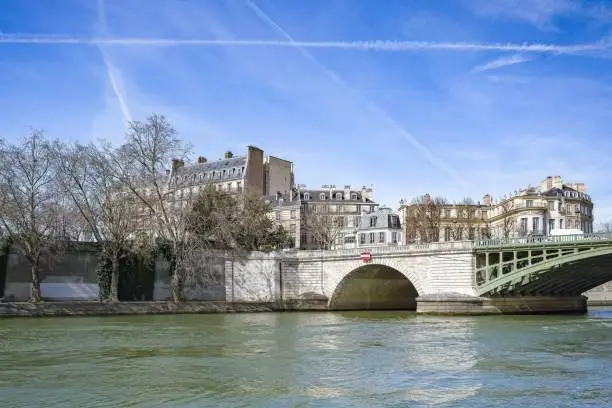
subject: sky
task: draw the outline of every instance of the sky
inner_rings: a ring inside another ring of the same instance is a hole
[[[398,201],[427,193],[456,201],[468,196],[480,201],[486,192],[498,197],[539,182],[547,176],[560,175],[567,182],[585,182],[594,201],[596,222],[612,220],[612,186],[609,177],[612,161],[612,2],[567,0],[164,0],[0,0],[0,137],[12,141],[34,129],[43,129],[49,137],[80,141],[106,139],[120,144],[127,120],[143,120],[152,112],[165,114],[185,140],[193,142],[195,154],[215,160],[227,149],[241,155],[249,144],[261,147],[265,153],[295,162],[296,181],[314,189],[326,184],[361,186],[372,184],[376,201],[397,209]]]

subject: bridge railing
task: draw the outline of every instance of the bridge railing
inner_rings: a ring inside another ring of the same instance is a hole
[[[360,253],[368,251],[375,255],[378,254],[387,254],[413,252],[440,251],[458,249],[465,250],[469,250],[473,248],[473,241],[453,241],[451,242],[437,242],[407,245],[362,247],[346,249],[330,250],[310,250],[296,251],[301,256],[309,257],[307,256],[317,257],[322,255],[323,253],[327,256],[359,256]]]
[[[554,236],[536,236],[532,237],[510,238],[506,239],[502,238],[497,239],[479,240],[474,241],[474,247],[510,246],[511,245],[544,245],[554,243],[579,242],[587,241],[612,240],[612,233],[591,233],[587,234],[560,235]]]

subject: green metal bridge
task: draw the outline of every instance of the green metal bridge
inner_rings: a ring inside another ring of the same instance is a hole
[[[612,280],[612,232],[592,234],[505,239],[478,241],[474,242],[476,263],[474,280],[479,295],[491,297],[534,296],[577,296],[595,287]]]

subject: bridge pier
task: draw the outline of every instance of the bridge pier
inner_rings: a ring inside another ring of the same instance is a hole
[[[434,294],[417,297],[417,313],[422,314],[455,315],[521,314],[583,314],[587,312],[587,297],[583,296],[527,296],[505,297],[480,297],[451,293]]]

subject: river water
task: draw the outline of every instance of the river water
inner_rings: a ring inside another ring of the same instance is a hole
[[[612,309],[594,309],[586,316],[545,316],[433,317],[397,312],[237,314],[81,318],[0,319],[0,407],[310,407],[409,407],[428,406],[451,407],[537,406],[548,407],[609,407],[612,403]]]

